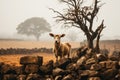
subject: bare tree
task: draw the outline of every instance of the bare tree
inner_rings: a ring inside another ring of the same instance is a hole
[[[93,4],[89,6],[83,5],[85,0],[58,0],[64,3],[69,7],[65,8],[66,12],[65,10],[64,13],[62,13],[51,8],[50,9],[56,13],[57,13],[57,17],[56,15],[57,21],[64,21],[65,24],[72,24],[70,25],[78,28],[82,30],[86,36],[87,40],[87,44],[88,48],[90,48],[96,51],[97,52],[101,51],[100,50],[99,47],[99,43],[100,35],[102,31],[105,27],[104,24],[104,20],[102,20],[101,24],[98,26],[94,26],[97,28],[94,31],[93,28],[94,25],[93,24],[95,20],[96,15],[97,17],[97,12],[98,14],[100,7],[104,4],[100,4],[100,1],[96,0],[93,0]],[[93,42],[96,38],[96,43],[94,48],[94,44]]]

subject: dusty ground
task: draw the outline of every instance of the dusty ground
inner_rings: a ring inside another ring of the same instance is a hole
[[[41,48],[45,47],[48,48],[52,48],[53,46],[53,42],[43,42],[37,41],[39,42],[35,41],[0,41],[0,48],[5,48],[3,49],[12,48],[25,48],[29,49],[34,48]],[[0,62],[2,62],[13,65],[19,66],[19,64],[20,66],[19,61],[22,56],[30,55],[28,56],[38,56],[36,55],[41,56],[43,56],[43,60],[44,58],[43,62],[45,63],[49,61],[50,60],[54,60],[55,62],[55,58],[54,54],[42,53],[34,53],[32,54],[15,54],[9,55],[11,54],[7,55],[0,55]],[[72,46],[72,48],[76,48],[79,47],[79,43],[77,42],[70,42],[70,43]]]
[[[42,48],[40,47],[44,48],[42,47],[51,48],[52,48],[54,43],[53,42],[49,42],[45,41],[47,42],[43,41],[45,42],[41,41],[0,41],[0,48],[4,48],[4,49],[13,47],[11,48],[25,48],[29,49],[34,48]],[[72,48],[75,48],[80,46],[80,43],[78,42],[68,42],[71,44]]]
[[[43,62],[45,63],[49,61],[50,60],[54,60],[55,62],[55,58],[53,54],[43,53],[34,53],[32,54],[20,54],[6,55],[0,55],[0,62],[3,62],[7,64],[18,66],[20,66],[19,61],[20,63],[20,58],[24,56],[43,56]]]
[[[53,42],[42,42],[28,41],[0,41],[0,48],[4,48],[4,49],[13,47],[11,48],[29,48],[27,49],[36,48],[42,48],[40,47],[52,48],[53,46]],[[45,63],[49,61],[50,60],[54,60],[55,62],[55,59],[54,54],[40,53],[34,53],[32,54],[21,54],[7,55],[0,55],[0,62],[2,62],[13,65],[19,66],[19,64],[20,66],[19,61],[22,56],[30,55],[28,56],[34,56],[38,55],[39,56],[43,56],[43,60],[44,58],[43,62]],[[114,46],[115,47],[120,50],[120,40],[119,42],[115,41],[111,42],[103,42],[100,44],[101,48],[106,48],[111,50],[112,52],[114,50]],[[79,42],[70,42],[70,43],[72,46],[72,48],[78,48],[80,46]]]

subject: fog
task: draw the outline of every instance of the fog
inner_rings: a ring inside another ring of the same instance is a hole
[[[60,23],[56,23],[55,20],[55,18],[52,18],[56,16],[55,13],[48,9],[49,8],[54,8],[56,10],[63,11],[61,10],[65,7],[56,0],[0,0],[0,38],[13,38],[29,40],[34,40],[36,39],[32,36],[26,37],[28,36],[22,35],[17,34],[17,33],[16,29],[19,24],[29,18],[34,17],[42,17],[46,19],[48,23],[52,26],[52,31],[50,32],[61,34],[61,33],[65,33],[66,34],[66,38],[65,36],[64,40],[69,40],[68,37],[69,34],[74,33],[76,34],[78,38],[77,37],[76,41],[83,40],[85,39],[85,36],[81,30],[76,28],[61,28],[62,25]],[[97,15],[99,21],[98,22],[100,25],[100,20],[101,22],[103,18],[105,21],[106,28],[104,29],[102,33],[104,35],[100,38],[103,39],[120,39],[120,32],[119,34],[120,28],[120,9],[119,11],[120,5],[119,6],[120,0],[100,0],[104,3],[105,1],[105,3],[101,8],[99,13],[98,16]],[[51,37],[49,37],[48,33],[44,34],[40,37],[40,40],[52,40]]]

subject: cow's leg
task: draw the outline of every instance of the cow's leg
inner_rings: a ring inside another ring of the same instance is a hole
[[[58,60],[58,56],[59,55],[55,54],[56,59],[56,63]]]
[[[61,56],[61,58],[64,58],[64,51]]]
[[[68,59],[70,57],[71,49],[69,49],[68,54]]]
[[[68,55],[68,59],[70,55],[69,51],[67,57]]]
[[[62,56],[60,56],[60,59],[62,59]]]

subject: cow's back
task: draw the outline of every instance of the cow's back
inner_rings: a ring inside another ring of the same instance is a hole
[[[70,53],[71,45],[68,43],[63,43],[61,46],[62,53],[60,54],[66,55]]]

